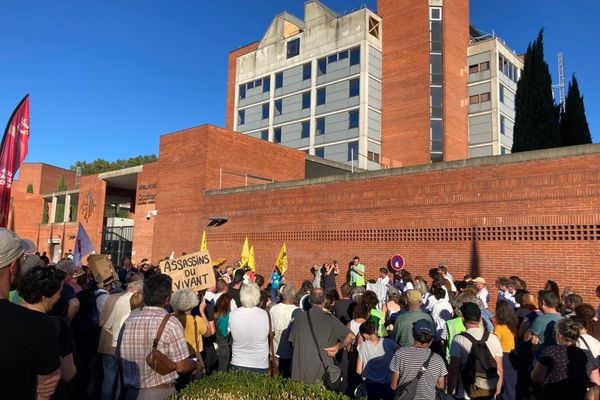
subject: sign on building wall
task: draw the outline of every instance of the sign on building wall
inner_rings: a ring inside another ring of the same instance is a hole
[[[173,291],[190,288],[196,290],[204,289],[216,285],[215,275],[213,271],[212,262],[208,251],[201,251],[170,260],[162,261],[160,265],[161,272],[170,276],[173,280]]]

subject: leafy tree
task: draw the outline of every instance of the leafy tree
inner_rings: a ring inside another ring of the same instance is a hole
[[[26,193],[33,193],[33,186],[30,182],[30,185],[29,183],[26,189]]]
[[[64,176],[61,175],[59,179],[58,188],[57,192],[62,192],[67,190],[67,186],[65,182]]]
[[[132,157],[126,160],[119,159],[112,162],[99,158],[91,162],[81,161],[77,161],[74,165],[69,168],[76,171],[79,166],[82,171],[82,175],[90,175],[113,171],[125,168],[151,163],[157,161],[156,155],[147,155]]]
[[[515,100],[516,110],[512,152],[517,152],[556,147],[561,145],[559,126],[552,92],[552,85],[548,65],[544,60],[543,39],[543,28],[534,42],[529,44],[525,57],[523,73],[518,83]]]
[[[562,146],[568,146],[582,144],[588,144],[592,142],[589,128],[586,117],[583,98],[580,94],[577,80],[574,74],[570,83],[569,82],[568,93],[565,102],[564,112],[561,117],[560,124],[560,130],[562,142]]]

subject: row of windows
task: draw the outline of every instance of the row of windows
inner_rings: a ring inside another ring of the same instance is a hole
[[[438,7],[430,7],[430,88],[430,160],[433,162],[443,161],[443,120],[443,91],[442,87],[443,81],[443,58],[442,54],[443,48],[443,33],[442,8]]]
[[[470,104],[475,104],[482,103],[490,101],[491,97],[490,91],[485,93],[483,93],[470,96],[469,101]]]
[[[358,110],[353,110],[348,112],[348,129],[354,129],[359,127],[360,118]],[[325,117],[321,117],[316,119],[316,135],[324,135],[326,131]],[[307,138],[310,136],[310,121],[303,121],[301,124],[300,139]],[[281,127],[275,127],[274,130],[274,143],[281,143]],[[268,130],[262,130],[261,133],[261,138],[264,140],[268,140]]]
[[[500,53],[498,64],[499,71],[501,72],[511,80],[516,83],[518,82],[518,68],[502,55]]]
[[[327,65],[346,59],[350,58],[350,66],[359,65],[360,63],[360,46],[354,48],[330,55],[326,57],[321,58],[317,60],[317,71],[318,77],[327,73]]]
[[[239,85],[239,99],[246,99],[246,91],[250,89],[262,87],[262,93],[266,93],[270,91],[270,77],[266,77],[260,79],[243,84]]]
[[[478,64],[473,64],[469,66],[469,73],[472,74],[486,71],[490,69],[490,61],[486,61]]]

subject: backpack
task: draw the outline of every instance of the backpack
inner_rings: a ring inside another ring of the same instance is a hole
[[[489,337],[490,333],[485,331],[481,340],[476,340],[473,336],[466,332],[459,334],[469,340],[472,345],[465,367],[461,372],[461,376],[464,388],[469,397],[473,399],[484,397],[488,398],[494,395],[499,377],[497,370],[497,364],[495,359],[488,348],[486,342]]]

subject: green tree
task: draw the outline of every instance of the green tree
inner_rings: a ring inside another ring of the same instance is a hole
[[[150,163],[158,161],[156,155],[147,155],[132,157],[126,160],[121,159],[111,162],[99,158],[91,162],[82,161],[78,161],[69,168],[76,171],[79,166],[82,171],[82,175],[90,175],[122,169]]]
[[[561,117],[560,124],[560,131],[562,142],[562,146],[569,146],[581,144],[588,144],[592,142],[590,132],[585,113],[584,101],[580,93],[576,77],[573,75],[571,82],[569,83],[568,92],[565,102],[564,112]]]
[[[59,192],[63,192],[67,190],[68,190],[67,186],[65,182],[64,176],[61,175],[59,179],[58,187],[57,191]]]
[[[30,182],[30,185],[29,183],[26,189],[26,193],[33,193],[33,186]]]
[[[512,152],[517,152],[556,147],[561,145],[559,126],[557,121],[552,89],[552,84],[548,66],[544,59],[543,38],[543,28],[534,42],[529,44],[525,57],[523,72],[517,86],[517,91],[515,99],[516,112]]]

